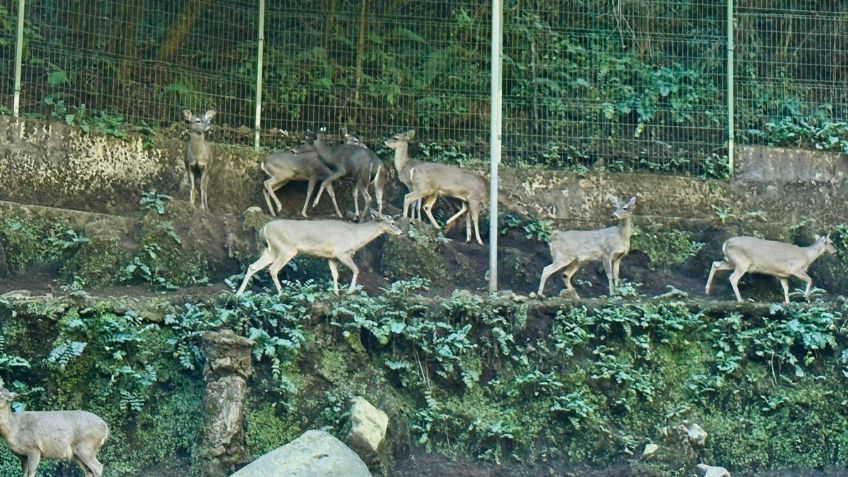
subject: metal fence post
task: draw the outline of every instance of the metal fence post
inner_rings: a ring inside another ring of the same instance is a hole
[[[729,177],[732,179],[734,172],[735,123],[734,125],[735,108],[734,87],[734,40],[733,36],[734,30],[734,15],[733,0],[727,0],[727,99],[728,145],[728,159]]]
[[[264,43],[265,39],[264,32],[265,0],[259,0],[258,42],[257,61],[256,86],[256,103],[254,127],[254,148],[257,152],[260,147],[261,108],[262,102],[262,85],[263,65]]]
[[[25,0],[19,0],[18,5],[18,16],[15,64],[14,81],[13,113],[14,117],[18,117],[20,104],[21,80],[22,59],[23,45],[23,35]]]
[[[493,0],[492,5],[491,87],[490,162],[490,190],[489,251],[489,292],[495,292],[498,288],[498,274],[497,263],[498,241],[498,168],[501,157],[502,112],[502,60],[503,36],[502,32],[503,22],[502,0]]]

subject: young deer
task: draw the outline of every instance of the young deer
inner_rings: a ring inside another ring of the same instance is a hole
[[[251,277],[259,271],[267,267],[278,293],[282,289],[277,275],[287,263],[298,254],[302,254],[328,259],[334,285],[334,291],[338,295],[338,275],[337,262],[341,262],[354,273],[347,293],[354,292],[359,270],[352,258],[357,251],[384,233],[399,235],[401,231],[390,217],[371,210],[371,214],[378,220],[358,224],[334,220],[276,220],[268,223],[259,232],[266,242],[267,246],[260,258],[249,267],[237,294],[243,293]]]
[[[190,203],[194,207],[195,195],[195,175],[199,175],[200,209],[207,209],[208,170],[212,157],[211,150],[206,136],[211,127],[211,122],[216,114],[216,110],[209,110],[202,116],[195,116],[187,109],[182,112],[189,125],[190,138],[188,142],[184,159],[186,170],[190,183]]]
[[[324,141],[327,136],[323,133],[319,133],[313,144],[314,149],[325,164],[333,170],[332,174],[323,180],[313,205],[317,204],[325,188],[339,178],[344,177],[350,178],[355,183],[353,195],[356,216],[363,220],[369,208],[372,200],[368,188],[369,182],[373,185],[376,197],[378,212],[382,212],[382,200],[385,183],[385,172],[382,162],[376,154],[368,148],[360,144],[341,144],[334,146],[328,146]],[[359,193],[364,197],[365,203],[361,216],[358,201]]]
[[[483,177],[476,173],[453,166],[426,162],[420,162],[409,168],[409,180],[412,187],[410,192],[404,197],[403,216],[407,215],[410,205],[421,199],[425,199],[423,209],[433,225],[438,228],[440,227],[432,214],[432,207],[439,196],[453,197],[462,201],[462,208],[446,221],[446,227],[450,227],[458,219],[468,212],[470,219],[467,225],[466,242],[471,242],[471,225],[473,224],[477,242],[482,245],[479,229],[479,214],[485,205],[488,198],[488,183]]]
[[[95,414],[85,411],[27,411],[11,413],[10,403],[17,398],[16,394],[0,386],[0,435],[6,442],[9,449],[20,459],[24,477],[35,477],[41,458],[72,460],[77,463],[87,477],[101,477],[103,468],[96,455],[109,435],[108,426],[104,420]]]
[[[780,280],[784,293],[784,302],[789,304],[788,279],[793,276],[806,282],[805,297],[809,296],[812,280],[806,272],[810,265],[821,255],[836,253],[836,249],[828,235],[823,237],[817,235],[814,243],[805,247],[801,247],[783,242],[766,240],[753,237],[743,236],[732,237],[723,243],[722,250],[725,260],[713,262],[704,292],[709,295],[715,272],[722,270],[734,270],[729,279],[738,301],[743,302],[737,283],[746,272],[755,272],[775,276]]]
[[[617,225],[597,230],[582,231],[574,230],[555,232],[551,238],[550,247],[553,263],[543,268],[538,294],[542,296],[547,279],[553,274],[563,269],[563,280],[567,291],[572,292],[576,295],[576,291],[572,285],[570,280],[584,262],[593,261],[602,261],[608,280],[610,295],[619,282],[619,273],[620,261],[630,252],[630,240],[632,233],[632,213],[637,199],[633,196],[628,202],[609,197],[615,208],[611,216],[620,222]]]
[[[279,212],[282,208],[282,204],[276,196],[275,192],[291,181],[308,181],[305,203],[301,212],[302,216],[307,217],[307,208],[316,184],[333,173],[320,159],[315,151],[303,151],[301,152],[279,152],[268,155],[261,164],[261,169],[270,177],[264,181],[263,192],[267,204],[272,215],[277,215],[271,202],[273,200]],[[342,218],[335,196],[333,186],[329,184],[327,189],[337,215]]]
[[[415,137],[415,130],[410,130],[403,133],[396,134],[384,142],[383,144],[394,151],[394,166],[399,179],[411,192],[412,188],[412,182],[410,176],[411,169],[417,165],[422,164],[424,162],[410,159],[408,150],[409,144]],[[429,203],[430,209],[438,198],[438,193],[423,200],[418,199],[412,209],[412,214],[411,219],[416,219],[416,212],[418,221],[422,219],[421,211],[424,200]],[[470,234],[470,222],[466,221],[467,231],[467,235]],[[450,229],[451,224],[446,229]]]

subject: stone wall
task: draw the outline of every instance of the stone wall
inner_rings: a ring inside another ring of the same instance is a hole
[[[817,226],[846,222],[844,207],[848,200],[848,163],[843,155],[775,148],[740,148],[737,173],[733,182],[657,175],[597,173],[582,175],[561,171],[518,169],[504,164],[501,174],[501,202],[503,209],[566,223],[602,224],[608,222],[607,194],[640,197],[638,215],[661,218],[677,218],[715,222],[719,215],[741,218],[750,217],[784,225],[813,220]],[[183,167],[184,138],[158,136],[147,142],[137,137],[124,140],[84,133],[63,124],[0,117],[0,200],[121,215],[139,211],[138,200],[143,191],[155,190],[185,201],[188,196]],[[210,171],[209,204],[212,213],[239,214],[252,205],[265,205],[261,192],[262,173],[258,166],[263,156],[246,147],[214,144],[214,162]],[[295,216],[302,205],[305,185],[287,186],[281,196],[289,216]],[[389,206],[400,207],[405,189],[390,178],[386,199]],[[341,208],[349,208],[349,188],[343,185],[338,193]],[[329,201],[323,201],[316,215],[330,214]]]

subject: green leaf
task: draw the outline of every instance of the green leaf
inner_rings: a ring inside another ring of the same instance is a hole
[[[68,77],[65,71],[61,70],[54,70],[47,74],[47,81],[50,86],[57,86],[61,84],[68,83],[69,81]]]

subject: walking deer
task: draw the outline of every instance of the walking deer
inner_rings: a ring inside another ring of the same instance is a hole
[[[211,128],[211,122],[216,114],[216,110],[209,110],[202,116],[195,116],[188,108],[182,112],[189,125],[189,140],[187,144],[184,160],[186,171],[190,184],[190,203],[194,207],[195,197],[195,176],[199,174],[200,208],[207,209],[208,170],[212,159],[211,149],[207,140],[207,134]]]
[[[332,172],[320,159],[317,153],[313,150],[304,150],[300,152],[279,152],[268,155],[261,164],[261,168],[269,177],[263,184],[263,194],[271,214],[275,215],[282,210],[282,205],[276,195],[276,191],[291,181],[308,181],[306,197],[301,215],[307,218],[307,208],[316,184],[320,181],[330,176]],[[332,184],[328,184],[327,189],[337,215],[343,217],[337,204]],[[275,212],[271,202],[273,200],[278,212]]]
[[[377,203],[377,211],[382,213],[382,200],[386,174],[381,160],[373,151],[361,144],[350,144],[346,143],[330,146],[325,143],[326,135],[323,133],[319,133],[312,145],[323,162],[334,172],[322,181],[313,205],[317,204],[325,188],[341,177],[346,177],[354,181],[354,190],[353,195],[356,215],[360,220],[364,218],[371,205],[372,198],[368,190],[369,183],[373,185]],[[365,200],[365,204],[360,215],[358,195],[362,195]]]
[[[805,297],[809,296],[812,280],[806,272],[810,265],[823,254],[836,254],[836,249],[829,236],[816,236],[814,243],[803,248],[789,243],[762,239],[746,236],[733,237],[724,242],[722,249],[724,260],[713,262],[705,288],[705,293],[709,295],[715,271],[734,270],[729,279],[738,301],[743,302],[737,283],[745,273],[754,272],[775,276],[779,279],[784,293],[784,302],[789,304],[788,281],[789,277],[796,277],[806,282]]]
[[[109,435],[108,425],[102,418],[90,412],[77,410],[71,411],[33,411],[11,412],[11,402],[17,398],[16,394],[0,386],[0,434],[11,451],[20,459],[24,477],[35,477],[41,458],[72,460],[77,463],[87,477],[101,477],[104,468],[97,458],[97,454]]]
[[[582,264],[589,261],[602,261],[611,294],[619,283],[619,271],[621,260],[630,252],[630,240],[632,233],[632,215],[637,197],[632,197],[627,201],[621,201],[612,197],[608,197],[615,207],[611,216],[618,221],[617,225],[602,229],[585,231],[573,230],[555,232],[551,238],[550,247],[553,263],[543,268],[538,294],[542,296],[546,282],[551,275],[563,269],[562,277],[567,291],[577,294],[571,283],[571,278],[579,269]]]
[[[277,291],[282,292],[278,276],[283,267],[296,255],[301,254],[328,259],[334,285],[334,292],[338,295],[338,272],[337,265],[339,261],[354,273],[347,293],[354,292],[359,270],[352,258],[357,251],[383,234],[399,235],[401,231],[395,224],[392,218],[375,211],[370,211],[375,220],[364,223],[352,223],[335,220],[276,220],[268,223],[259,231],[268,245],[258,260],[250,265],[237,294],[242,294],[254,274],[267,267]]]

